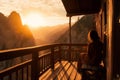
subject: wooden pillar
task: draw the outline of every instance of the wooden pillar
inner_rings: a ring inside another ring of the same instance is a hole
[[[120,0],[114,0],[114,6],[113,11],[114,9],[114,13],[113,16],[114,14],[113,21],[113,47],[112,60],[113,63],[112,68],[112,73],[113,79],[117,79],[118,76],[120,76],[120,61],[119,63],[120,59],[120,35],[119,37],[120,31],[120,25],[119,20],[120,16],[119,18],[120,14]]]
[[[68,53],[69,57],[69,61],[71,61],[71,45],[72,41],[71,28],[71,15],[69,18],[69,45],[70,43],[69,48],[69,55]]]
[[[71,34],[71,15],[69,18],[69,43],[71,44],[72,43]]]
[[[37,52],[33,53],[32,54],[32,59],[31,72],[31,80],[39,80],[39,76],[40,68],[39,57],[39,53]]]

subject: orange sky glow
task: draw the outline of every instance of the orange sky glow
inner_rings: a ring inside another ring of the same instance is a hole
[[[68,19],[66,16],[66,12],[64,8],[61,0],[0,0],[0,4],[1,4],[0,8],[0,12],[7,16],[13,11],[17,11],[20,15],[22,19],[23,24],[25,24],[32,27],[47,26],[52,26],[60,24],[68,23],[69,20]],[[76,18],[71,20],[73,21],[73,22],[78,19]]]

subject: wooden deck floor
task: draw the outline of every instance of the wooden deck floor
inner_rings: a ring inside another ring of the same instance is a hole
[[[77,62],[70,62],[66,61],[62,61],[60,62],[62,63],[58,62],[55,64],[55,68],[53,72],[51,69],[50,69],[43,74],[39,79],[40,80],[81,80],[81,73],[80,75],[77,71]]]

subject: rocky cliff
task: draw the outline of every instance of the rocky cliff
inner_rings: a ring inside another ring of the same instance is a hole
[[[31,46],[35,45],[34,39],[32,34],[28,27],[27,26],[23,26],[22,23],[20,16],[17,12],[13,11],[8,17],[4,16],[1,12],[0,15],[0,50],[11,49],[15,48],[19,48],[24,47]]]

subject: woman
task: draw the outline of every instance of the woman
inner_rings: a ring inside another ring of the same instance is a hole
[[[89,32],[88,35],[89,44],[88,47],[88,64],[92,66],[99,66],[102,60],[103,50],[103,43],[101,42],[97,32],[94,30],[93,30]]]
[[[82,68],[91,68],[93,66],[99,66],[103,58],[102,59],[103,51],[103,43],[101,42],[97,32],[95,30],[91,30],[88,34],[88,44],[89,42],[88,47],[88,51],[89,52],[80,54],[80,58],[78,62],[78,70],[80,73],[81,69]]]

